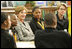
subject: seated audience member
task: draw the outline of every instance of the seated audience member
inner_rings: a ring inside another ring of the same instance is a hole
[[[9,34],[9,30],[11,26],[10,15],[9,17],[6,13],[2,12],[1,13],[1,48],[16,48],[16,44],[14,38],[12,34]]]
[[[16,33],[18,32],[15,30],[15,26],[17,26],[17,16],[14,14],[10,14],[11,22],[11,28],[10,28],[12,31],[13,35],[15,39],[16,40],[17,40]]]
[[[32,12],[33,16],[32,19],[29,24],[30,24],[30,26],[34,34],[35,34],[35,31],[40,30],[44,30],[44,25],[41,18],[41,11],[40,7],[37,6],[33,8]]]
[[[18,19],[18,24],[19,25],[15,26],[15,28],[17,32],[17,37],[19,41],[30,41],[34,40],[34,35],[30,27],[28,22],[24,21],[24,20],[26,16],[27,9],[23,6],[17,6],[15,9],[15,14],[17,15]]]
[[[65,32],[66,31],[61,30],[57,30],[56,28],[57,24],[57,19],[55,15],[51,13],[50,13],[46,14],[46,15],[44,19],[46,20],[44,20],[45,24],[45,30],[40,30],[36,31],[35,38],[35,44],[36,48],[71,48],[71,37],[69,36],[70,35]]]
[[[58,6],[56,17],[57,15],[57,29],[60,30],[65,30],[65,28],[68,32],[68,25],[69,23],[67,18],[65,18],[64,14],[66,13],[67,9],[67,8],[66,4],[62,3]]]

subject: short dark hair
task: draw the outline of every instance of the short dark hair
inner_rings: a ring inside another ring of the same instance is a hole
[[[3,12],[1,12],[1,24],[5,22],[4,21],[8,19],[8,17],[7,13]]]
[[[49,13],[45,15],[44,20],[46,24],[47,25],[51,25],[49,26],[53,25],[53,22],[54,24],[57,20],[56,15],[53,13]]]
[[[40,10],[40,6],[37,6],[32,9],[32,13],[36,10],[34,9],[38,9],[39,8]]]

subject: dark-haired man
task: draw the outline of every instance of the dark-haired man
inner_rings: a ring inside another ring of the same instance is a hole
[[[1,48],[16,48],[16,44],[14,38],[12,34],[9,34],[9,30],[11,26],[10,16],[7,15],[7,13],[1,12]],[[11,33],[11,32],[10,31],[10,33]]]

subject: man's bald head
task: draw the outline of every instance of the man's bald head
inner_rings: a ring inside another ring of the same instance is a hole
[[[14,19],[18,17],[14,14],[10,14],[11,19]]]
[[[12,26],[16,26],[17,24],[17,16],[14,14],[10,14],[10,15]]]

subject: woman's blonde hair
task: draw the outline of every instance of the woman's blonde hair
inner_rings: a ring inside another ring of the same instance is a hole
[[[26,10],[27,13],[28,10],[23,6],[17,6],[15,9],[15,14],[19,14],[19,12],[23,11],[21,10]]]
[[[64,3],[59,4],[61,5],[57,5],[57,9],[58,9],[62,6],[64,6],[67,10],[67,5]]]

